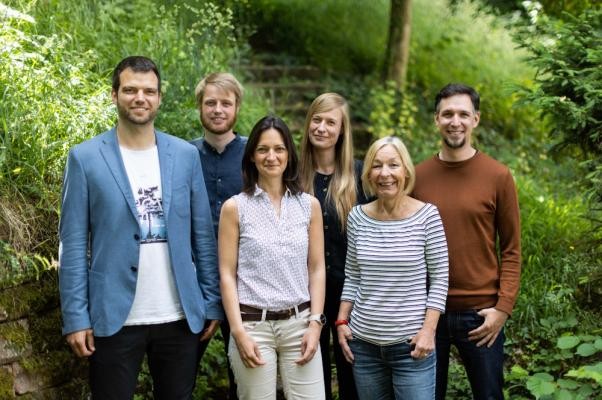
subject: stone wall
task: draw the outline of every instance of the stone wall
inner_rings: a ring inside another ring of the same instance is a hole
[[[56,270],[45,271],[38,279],[0,290],[0,399],[84,399],[88,397],[87,374],[87,363],[75,357],[61,335],[61,326],[58,291],[58,278]]]

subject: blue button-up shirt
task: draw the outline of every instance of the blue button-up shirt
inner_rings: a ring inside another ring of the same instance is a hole
[[[217,238],[221,208],[224,202],[232,196],[241,192],[242,186],[242,172],[241,163],[247,138],[236,133],[236,137],[231,142],[227,144],[223,152],[219,153],[208,143],[202,138],[191,141],[199,150],[204,178],[210,204],[213,221],[214,231]]]

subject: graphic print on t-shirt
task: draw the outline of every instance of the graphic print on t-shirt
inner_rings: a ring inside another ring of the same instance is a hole
[[[142,236],[141,244],[164,242],[168,241],[161,195],[158,186],[152,186],[147,188],[141,187],[136,191],[136,206],[138,213],[138,218]]]

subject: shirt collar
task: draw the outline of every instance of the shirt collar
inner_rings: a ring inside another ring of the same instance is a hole
[[[266,196],[268,194],[256,184],[254,194],[253,192],[253,196],[262,196],[265,192]],[[288,187],[287,187],[284,194],[285,197],[293,195],[292,194],[292,193]]]
[[[223,154],[227,152],[230,147],[241,140],[241,136],[236,132],[233,132],[235,136],[233,140],[232,140],[225,146],[224,151],[220,154]],[[217,150],[207,142],[207,141],[203,136],[203,145],[206,149],[214,152],[217,153]]]

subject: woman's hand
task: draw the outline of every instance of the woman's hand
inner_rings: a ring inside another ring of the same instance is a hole
[[[321,333],[322,326],[316,321],[310,321],[309,326],[302,338],[301,349],[302,357],[294,362],[299,365],[303,365],[307,363],[312,360],[316,352],[319,347],[319,341]]]
[[[262,357],[258,346],[256,342],[245,332],[244,332],[234,337],[238,350],[239,354],[244,365],[249,368],[254,368],[259,366],[265,364],[265,362]]]
[[[412,339],[410,343],[416,347],[412,350],[410,354],[412,358],[418,359],[422,359],[427,357],[434,351],[435,347],[435,329],[429,328],[423,326],[418,332]]]
[[[354,357],[352,352],[348,344],[348,340],[352,340],[352,334],[351,330],[348,325],[338,325],[337,328],[337,332],[338,340],[344,356],[347,362],[353,363]]]

